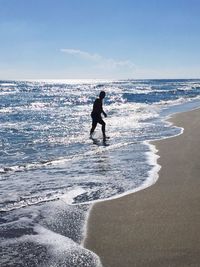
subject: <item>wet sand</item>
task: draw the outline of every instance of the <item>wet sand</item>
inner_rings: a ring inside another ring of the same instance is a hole
[[[124,267],[143,266],[151,267],[162,266],[195,267],[200,266],[200,109],[175,115],[171,120],[175,125],[185,128],[182,135],[172,138],[154,142],[158,151],[159,157],[158,162],[162,167],[159,173],[159,179],[154,185],[144,190],[116,199],[97,203],[93,207],[89,219],[87,237],[85,241],[85,247],[93,251],[99,256],[104,267]]]

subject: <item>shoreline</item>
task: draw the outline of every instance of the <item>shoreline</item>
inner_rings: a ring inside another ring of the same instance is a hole
[[[147,188],[134,193],[117,198],[96,203],[91,208],[88,220],[87,233],[84,242],[84,247],[96,253],[100,258],[104,267],[161,266],[200,266],[200,252],[198,245],[200,238],[198,221],[200,226],[200,213],[197,209],[196,205],[191,205],[198,200],[198,186],[200,183],[197,178],[198,174],[198,157],[200,153],[197,148],[198,138],[200,131],[200,124],[198,120],[200,116],[200,109],[194,109],[194,110],[176,114],[166,120],[171,122],[178,127],[184,128],[183,133],[173,137],[151,142],[158,150],[159,159],[157,161],[157,165],[161,165],[159,172],[159,178],[156,183]],[[192,237],[188,232],[187,227],[191,228]],[[197,222],[190,219],[190,214]],[[180,198],[180,192],[184,197]],[[185,169],[188,164],[189,170]],[[194,183],[189,183],[190,179]],[[195,188],[195,194],[192,193]],[[189,208],[184,210],[184,207]],[[178,207],[176,204],[178,200]],[[190,242],[188,246],[188,239]]]

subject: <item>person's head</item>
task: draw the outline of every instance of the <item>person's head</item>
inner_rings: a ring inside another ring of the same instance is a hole
[[[100,100],[101,99],[105,98],[106,93],[104,92],[106,91],[101,91],[99,95]]]

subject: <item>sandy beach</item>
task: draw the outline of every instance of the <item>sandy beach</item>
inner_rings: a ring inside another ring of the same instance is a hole
[[[122,197],[118,199],[100,202],[94,205],[89,218],[87,237],[85,241],[85,247],[93,251],[99,256],[104,267],[120,267],[145,266],[149,267],[164,266],[177,266],[181,267],[196,266],[200,266],[200,160],[200,109],[175,115],[170,121],[176,125],[184,128],[184,133],[176,137],[159,141],[153,143],[158,150],[159,159],[158,162],[162,167],[159,173],[159,179],[154,185],[144,190]]]

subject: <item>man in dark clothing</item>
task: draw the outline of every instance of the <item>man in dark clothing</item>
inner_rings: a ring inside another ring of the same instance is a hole
[[[92,120],[92,127],[90,131],[90,135],[92,138],[92,135],[97,125],[97,123],[101,124],[102,126],[103,140],[106,140],[105,129],[105,125],[106,125],[101,116],[101,114],[102,112],[104,116],[107,117],[107,115],[103,110],[103,104],[102,102],[106,95],[104,91],[101,91],[99,95],[99,98],[96,99],[93,105],[93,110],[91,114]]]

